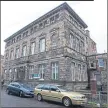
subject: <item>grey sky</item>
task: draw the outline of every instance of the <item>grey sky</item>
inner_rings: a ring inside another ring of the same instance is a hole
[[[4,54],[5,45],[4,40],[5,39],[23,27],[35,20],[39,17],[43,15],[52,9],[64,2],[65,1],[1,1],[1,54]],[[93,1],[66,1],[83,20],[88,26],[88,31],[89,29],[91,37],[97,44],[97,49],[98,53],[103,53],[105,49],[106,53],[107,51],[107,0],[95,0]]]

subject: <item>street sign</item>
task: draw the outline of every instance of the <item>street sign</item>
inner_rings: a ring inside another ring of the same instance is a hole
[[[33,78],[40,78],[40,75],[36,73],[34,75],[33,73]]]

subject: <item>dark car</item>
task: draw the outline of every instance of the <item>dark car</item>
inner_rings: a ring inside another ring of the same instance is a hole
[[[29,87],[27,84],[25,84],[17,82],[13,82],[8,85],[6,90],[7,94],[12,94],[10,93],[18,95],[21,97],[25,96],[30,97],[34,97],[34,89]]]

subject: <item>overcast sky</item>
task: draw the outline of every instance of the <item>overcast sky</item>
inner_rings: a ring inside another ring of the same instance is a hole
[[[1,1],[1,54],[4,54],[5,45],[4,40],[23,27],[35,20],[39,17],[43,15],[52,9],[56,7],[65,1]],[[97,44],[97,52],[100,53],[104,53],[104,51],[107,52],[107,0],[95,0],[93,1],[66,1],[77,14],[79,15],[88,26],[88,31],[89,29],[91,37]]]

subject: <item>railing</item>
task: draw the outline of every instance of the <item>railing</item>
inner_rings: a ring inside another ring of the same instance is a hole
[[[85,94],[88,100],[87,104],[91,105],[92,107],[93,108],[99,107],[102,108],[107,108],[108,107],[107,100],[107,91],[98,91],[100,92],[96,92],[98,93],[93,95],[92,93],[82,93]]]

